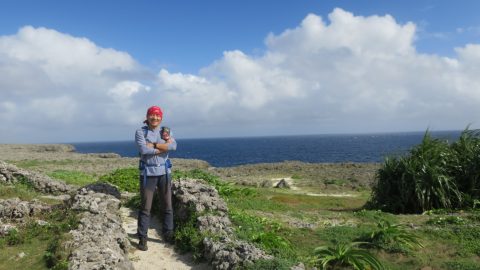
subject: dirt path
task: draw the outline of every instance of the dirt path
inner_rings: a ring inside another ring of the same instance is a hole
[[[192,269],[201,270],[212,269],[206,263],[196,264],[193,260],[190,254],[181,255],[175,252],[173,245],[167,244],[160,237],[161,225],[156,217],[152,217],[150,227],[148,233],[148,251],[141,251],[136,249],[138,241],[136,237],[135,237],[137,226],[136,212],[122,206],[121,211],[123,223],[123,227],[126,231],[135,250],[129,254],[135,269],[150,270],[148,269],[163,270],[181,270]]]

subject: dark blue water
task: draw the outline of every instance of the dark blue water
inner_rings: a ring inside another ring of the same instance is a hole
[[[413,146],[421,142],[424,132],[413,132],[409,133],[368,134],[356,135],[317,135],[262,137],[244,138],[187,139],[177,139],[178,145],[177,151],[171,152],[170,157],[177,158],[185,158],[205,160],[215,167],[225,167],[245,164],[271,162],[279,162],[289,160],[295,160],[314,163],[319,162],[381,162],[387,155],[401,155]],[[133,141],[119,142],[72,143],[79,153],[91,153],[114,152],[126,157],[138,157],[138,152]],[[452,141],[459,137],[460,131],[431,132],[433,137],[445,139]]]

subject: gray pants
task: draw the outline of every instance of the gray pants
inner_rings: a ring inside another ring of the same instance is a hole
[[[155,191],[157,190],[158,192],[160,203],[160,208],[163,212],[163,216],[162,233],[172,232],[174,228],[173,223],[172,192],[171,187],[172,185],[171,180],[171,176],[167,177],[165,174],[160,176],[148,176],[144,184],[144,177],[140,175],[140,182],[141,204],[138,215],[137,232],[138,238],[147,237],[150,220],[150,212]]]

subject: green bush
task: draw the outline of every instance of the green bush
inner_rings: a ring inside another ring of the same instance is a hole
[[[236,225],[236,232],[239,237],[245,240],[255,243],[260,246],[268,252],[277,256],[285,258],[289,258],[293,256],[293,251],[291,243],[280,234],[286,230],[280,223],[264,218],[248,214],[243,211],[230,210],[230,216],[233,224]]]
[[[388,251],[405,251],[410,250],[416,247],[422,248],[423,246],[420,242],[420,238],[415,234],[410,232],[406,229],[404,225],[398,224],[392,224],[386,220],[382,220],[377,223],[377,228],[370,235],[366,237],[366,240],[371,243],[376,247],[384,249]]]
[[[201,234],[196,225],[197,223],[198,214],[192,214],[187,221],[181,221],[177,219],[174,220],[176,229],[174,234],[176,248],[182,253],[188,252],[192,252],[194,258],[198,260],[198,259],[202,258],[204,249],[203,240],[205,236]],[[188,212],[191,213],[196,213],[193,209]]]
[[[467,223],[466,220],[460,217],[456,216],[438,216],[428,220],[426,223],[430,225],[449,225],[453,224],[458,225],[463,225]]]
[[[480,132],[467,130],[463,131],[458,141],[450,145],[446,141],[432,138],[427,130],[421,143],[411,149],[406,156],[386,158],[382,166],[376,173],[376,181],[372,189],[372,196],[367,206],[371,208],[375,208],[394,213],[421,213],[428,210],[441,208],[452,209],[460,207],[471,207],[479,197],[480,157]]]
[[[253,263],[253,264],[245,266],[244,269],[247,270],[255,270],[259,269],[266,270],[289,270],[292,264],[292,263],[284,259],[279,258],[275,258],[271,260],[258,260]]]
[[[82,186],[83,185],[89,184],[95,182],[95,178],[93,176],[86,174],[82,172],[75,171],[61,170],[55,170],[47,175],[55,179],[62,180],[66,183],[69,184]]]
[[[463,205],[466,207],[473,207],[475,199],[480,199],[480,130],[470,130],[466,129],[461,135],[459,139],[450,146],[454,154],[454,157],[449,165],[450,174],[454,177],[459,190],[464,194],[464,201]]]
[[[315,264],[322,269],[340,269],[344,267],[352,267],[359,270],[368,269],[375,269],[373,270],[386,269],[383,265],[376,257],[364,250],[356,247],[365,243],[359,242],[353,242],[346,244],[342,244],[331,247],[324,246],[315,248],[314,252],[316,256],[316,260]]]
[[[104,175],[100,177],[100,181],[110,183],[118,187],[121,191],[134,192],[138,192],[140,183],[139,180],[139,170],[136,168],[125,168],[123,169],[118,169],[111,173]]]
[[[8,233],[5,240],[7,244],[11,246],[23,243],[25,240],[24,234],[20,234],[17,230],[18,229],[13,229],[8,232]]]
[[[459,261],[455,260],[457,261],[451,261],[444,263],[444,265],[445,269],[450,270],[478,270],[479,268],[479,267],[478,263],[469,261]]]

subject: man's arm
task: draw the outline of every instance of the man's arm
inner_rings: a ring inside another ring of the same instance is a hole
[[[159,150],[161,153],[169,151],[173,151],[176,150],[177,144],[174,138],[170,138],[166,143],[161,144],[157,144],[155,145],[155,149]]]
[[[135,134],[135,141],[141,155],[146,155],[150,154],[151,155],[157,154],[160,152],[159,151],[153,148],[151,144],[146,142],[143,132],[143,130],[137,130]]]

